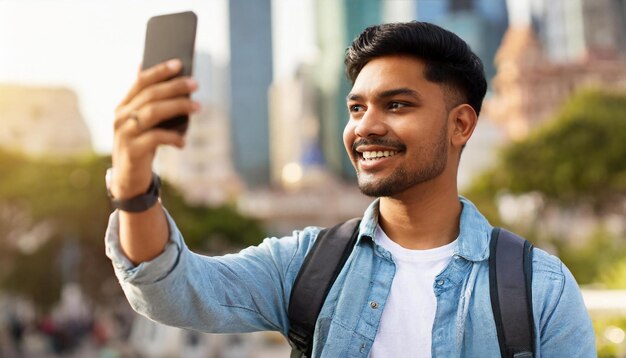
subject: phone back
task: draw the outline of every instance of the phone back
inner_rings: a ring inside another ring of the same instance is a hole
[[[196,33],[197,21],[197,15],[190,11],[178,13],[162,15],[153,17],[148,21],[146,35],[142,68],[145,69],[171,59],[177,58],[181,60],[183,67],[178,76],[191,76],[192,72]],[[175,130],[183,134],[185,133],[188,127],[189,119],[187,115],[181,115],[161,122],[155,127],[166,129]]]
[[[190,76],[192,71],[197,22],[197,15],[190,11],[181,13],[163,15],[152,17],[148,22],[145,42],[143,63],[142,67],[145,69],[170,59],[179,58],[183,63],[183,68],[181,75],[186,76]]]

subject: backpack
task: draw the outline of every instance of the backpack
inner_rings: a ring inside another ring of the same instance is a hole
[[[535,346],[534,320],[532,310],[532,255],[533,245],[526,240],[502,228],[494,228],[491,234],[489,264],[489,282],[491,302],[500,349],[503,358],[530,358],[534,356]],[[326,297],[339,273],[350,255],[358,237],[360,219],[355,218],[328,229],[321,230],[313,246],[305,258],[292,288],[288,310],[290,325],[288,338],[292,348],[292,357],[310,357],[313,343],[313,335],[316,321]]]

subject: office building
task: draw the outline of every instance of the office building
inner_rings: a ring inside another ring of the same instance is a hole
[[[59,157],[73,157],[92,152],[90,132],[80,112],[78,96],[71,90],[66,88],[21,86],[17,85],[0,85],[0,147],[13,151],[22,152],[28,155],[38,157],[48,156]]]
[[[512,21],[496,57],[497,74],[493,81],[495,91],[494,96],[485,103],[484,113],[503,127],[510,138],[519,140],[525,138],[531,130],[550,120],[573,93],[581,88],[590,87],[612,88],[626,90],[626,61],[618,55],[621,51],[618,44],[608,41],[601,46],[583,34],[595,32],[589,25],[595,23],[594,15],[584,15],[582,11],[585,2],[578,3],[578,16],[564,11],[559,18],[554,10],[557,2],[551,3],[544,9],[554,21],[558,18],[563,20],[559,23],[544,22]],[[574,41],[573,34],[566,34],[566,30],[574,20],[579,18],[585,26],[579,29],[577,33],[578,38]],[[552,47],[556,34],[560,34],[565,42],[559,50]],[[543,29],[543,37],[535,31],[536,28]],[[608,5],[616,2],[599,2]],[[570,20],[564,14],[569,14]],[[568,43],[567,38],[573,38]]]
[[[256,188],[270,185],[269,123],[268,92],[273,78],[272,63],[271,0],[229,0],[230,36],[230,98],[231,140],[233,160],[237,172],[248,188]]]

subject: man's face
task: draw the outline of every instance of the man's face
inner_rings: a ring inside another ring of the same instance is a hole
[[[421,60],[406,56],[391,56],[373,59],[365,65],[356,79],[353,87],[347,98],[347,104],[350,117],[343,134],[345,147],[357,172],[359,187],[364,194],[378,197],[393,196],[419,184],[432,180],[440,176],[447,166],[449,138],[445,93],[440,85],[426,80],[423,73],[425,65]]]

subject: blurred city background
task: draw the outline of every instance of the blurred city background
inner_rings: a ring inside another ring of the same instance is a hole
[[[134,79],[142,55],[146,21],[150,16],[193,9],[199,17],[195,75],[201,86],[196,96],[204,109],[192,119],[185,150],[161,148],[154,168],[165,180],[163,202],[176,219],[191,248],[210,255],[236,251],[267,236],[281,236],[309,225],[327,226],[360,215],[370,201],[355,188],[354,173],[342,147],[341,135],[347,116],[344,99],[350,87],[343,73],[343,54],[350,41],[366,26],[383,22],[418,20],[436,23],[463,37],[483,60],[490,86],[478,127],[464,152],[460,172],[460,191],[478,204],[493,224],[513,229],[544,249],[561,257],[577,278],[596,329],[599,357],[626,357],[626,0],[246,0],[162,1],[0,0],[0,357],[288,357],[289,348],[280,334],[210,335],[162,326],[134,314],[123,296],[104,251],[103,238],[110,209],[102,178],[110,162],[113,110]]]

